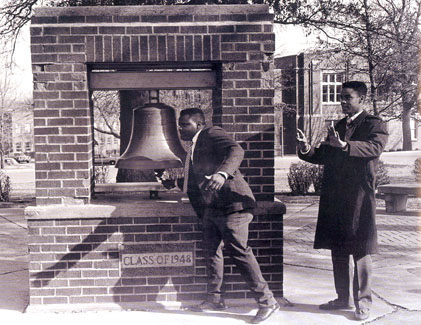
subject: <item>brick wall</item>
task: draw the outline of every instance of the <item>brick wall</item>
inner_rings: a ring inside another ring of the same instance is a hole
[[[220,73],[219,88],[214,90],[215,96],[213,123],[224,127],[247,151],[242,167],[258,200],[273,200],[274,184],[274,114],[273,107],[272,56],[274,49],[273,16],[266,5],[223,5],[217,6],[176,6],[37,8],[31,24],[31,46],[34,81],[34,123],[36,162],[36,193],[38,205],[51,204],[90,202],[92,187],[92,151],[93,147],[92,126],[92,111],[88,81],[88,70],[91,65],[122,64],[192,63],[203,62],[214,63]]]
[[[162,204],[158,212],[152,203],[139,202],[134,205],[122,200],[118,205],[97,207],[92,207],[92,211],[88,211],[82,206],[74,213],[79,216],[68,219],[56,208],[41,210],[35,207],[26,211],[28,221],[30,261],[29,265],[30,279],[30,305],[93,303],[119,303],[150,301],[201,300],[206,292],[206,275],[204,254],[201,245],[201,230],[198,221],[189,205]],[[194,270],[191,274],[163,276],[157,272],[151,275],[122,275],[120,268],[120,245],[140,244],[160,244],[164,243],[175,244],[180,242],[193,244],[195,253]],[[265,278],[276,296],[282,296],[282,215],[285,211],[285,207],[277,202],[260,206],[250,227],[250,245],[253,249]],[[241,298],[252,297],[244,280],[228,258],[225,265],[225,281],[224,288],[227,292],[227,298]],[[108,208],[112,213],[102,213]],[[140,208],[144,215],[138,216]]]

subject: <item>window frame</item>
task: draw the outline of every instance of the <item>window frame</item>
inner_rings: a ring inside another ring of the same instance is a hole
[[[23,153],[23,149],[22,142],[16,142],[15,145],[15,152],[22,153]]]
[[[322,70],[321,73],[320,88],[320,92],[321,104],[324,105],[336,105],[340,104],[340,90],[338,93],[338,88],[336,87],[340,86],[341,87],[344,81],[345,74],[345,70]],[[330,101],[330,86],[334,86],[334,93],[333,95],[335,100],[334,101]],[[324,86],[327,86],[328,91],[327,93],[327,97],[328,101],[324,101]],[[330,82],[330,75],[331,75],[334,74],[335,78],[334,82]],[[337,81],[337,77],[338,75],[342,75],[341,81]],[[324,76],[327,75],[328,77],[327,81],[324,81]]]

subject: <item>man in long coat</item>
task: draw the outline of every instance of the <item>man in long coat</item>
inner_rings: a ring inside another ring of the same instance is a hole
[[[367,87],[363,82],[355,81],[343,83],[341,94],[341,104],[343,112],[347,116],[334,125],[328,126],[328,138],[316,148],[309,145],[306,138],[301,130],[297,131],[299,157],[307,162],[324,165],[319,211],[314,245],[314,249],[331,249],[335,287],[337,294],[337,298],[319,306],[322,310],[349,309],[350,286],[349,257],[351,254],[354,260],[353,299],[356,307],[355,316],[357,320],[363,320],[369,317],[372,300],[371,293],[371,255],[377,251],[377,234],[375,220],[375,185],[376,173],[379,157],[385,147],[388,135],[386,126],[380,118],[369,114],[362,108],[367,92]]]
[[[203,246],[207,254],[208,295],[206,300],[194,308],[196,311],[221,310],[226,308],[223,297],[222,286],[223,281],[224,265],[223,246],[227,253],[233,260],[250,289],[254,294],[259,306],[257,313],[250,321],[254,324],[261,323],[275,313],[280,307],[262,274],[260,268],[252,250],[248,245],[249,225],[253,218],[252,212],[255,205],[255,199],[249,186],[241,174],[239,168],[244,156],[244,150],[220,127],[206,127],[204,115],[199,108],[189,108],[181,111],[179,121],[180,139],[192,142],[186,158],[185,183],[183,187],[187,193],[191,203],[198,216],[202,220],[204,237]]]

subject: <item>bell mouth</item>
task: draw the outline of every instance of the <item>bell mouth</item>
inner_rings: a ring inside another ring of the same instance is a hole
[[[142,157],[134,157],[130,158],[121,158],[117,161],[116,166],[117,168],[130,169],[157,169],[178,168],[183,167],[182,161],[177,159],[153,160],[148,158]]]

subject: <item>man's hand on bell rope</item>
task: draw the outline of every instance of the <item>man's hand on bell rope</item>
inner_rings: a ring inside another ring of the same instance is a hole
[[[224,184],[226,180],[224,176],[218,173],[216,173],[210,176],[205,176],[208,181],[205,187],[205,191],[219,191],[222,187]]]

